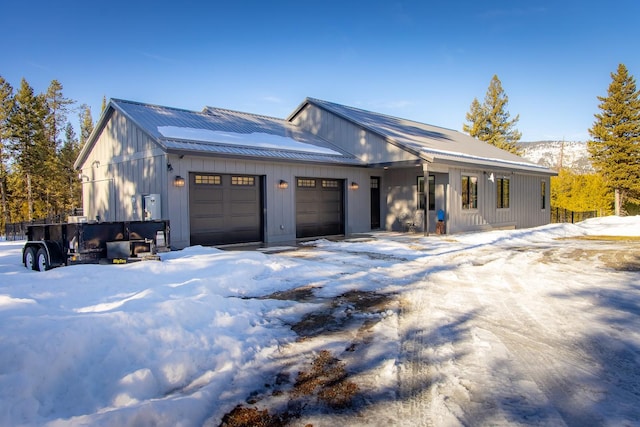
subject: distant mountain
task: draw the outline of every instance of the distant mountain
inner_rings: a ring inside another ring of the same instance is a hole
[[[520,142],[519,145],[522,151],[522,157],[537,164],[545,166],[556,170],[562,167],[567,167],[578,173],[591,173],[594,171],[590,161],[589,154],[587,150],[587,143],[579,141],[538,141],[534,142]]]

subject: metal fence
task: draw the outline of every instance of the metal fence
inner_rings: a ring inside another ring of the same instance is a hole
[[[574,223],[582,221],[587,219],[592,218],[598,217],[598,211],[590,211],[578,212],[565,209],[561,208],[551,208],[551,223]]]
[[[82,208],[77,208],[62,215],[57,215],[41,219],[35,219],[31,221],[26,221],[6,224],[4,228],[4,236],[7,241],[17,241],[26,239],[27,226],[34,224],[53,224],[63,222],[70,216],[82,216]]]

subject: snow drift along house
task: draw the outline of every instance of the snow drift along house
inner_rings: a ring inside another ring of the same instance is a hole
[[[182,248],[191,245],[217,245],[254,242],[275,243],[310,237],[359,233],[380,229],[402,231],[441,231],[444,227],[447,233],[503,228],[524,228],[547,224],[550,218],[549,203],[550,178],[555,172],[455,131],[307,97],[286,120],[253,114],[208,107],[198,112],[114,99],[110,101],[75,164],[82,178],[84,211],[89,220],[114,221],[164,218],[171,220],[172,246]]]

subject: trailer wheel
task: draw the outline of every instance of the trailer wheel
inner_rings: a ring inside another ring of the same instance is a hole
[[[50,261],[49,261],[47,253],[44,248],[40,248],[37,253],[36,256],[36,262],[35,266],[37,271],[46,271],[46,270],[50,269]]]
[[[25,249],[24,260],[25,267],[32,270],[36,270],[36,257],[35,248],[31,247],[29,247]]]

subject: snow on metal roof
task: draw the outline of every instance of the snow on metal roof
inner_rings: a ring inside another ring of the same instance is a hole
[[[349,164],[363,164],[359,160],[328,142],[301,129],[282,119],[210,107],[199,112],[121,100],[112,100],[113,105],[155,139],[166,149],[172,151],[182,151],[280,159]]]
[[[382,114],[321,100],[313,98],[307,98],[301,105],[289,118],[290,121],[307,103],[316,105],[387,139],[422,157],[426,157],[435,161],[482,164],[488,166],[507,167],[545,173],[554,173],[546,167],[536,164],[516,155],[484,142],[458,131]]]

